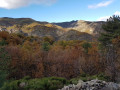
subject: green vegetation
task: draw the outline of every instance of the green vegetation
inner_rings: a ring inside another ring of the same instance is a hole
[[[86,53],[88,53],[88,49],[92,47],[90,43],[86,42],[85,41],[82,45],[82,46],[84,49]]]
[[[8,73],[4,71],[1,71],[0,69],[0,87],[2,87],[5,82],[7,82],[6,76],[7,78],[8,74]]]
[[[61,88],[65,85],[72,84],[77,84],[79,80],[87,81],[92,80],[97,78],[98,79],[108,81],[109,79],[108,77],[102,74],[98,75],[90,76],[91,75],[82,74],[80,77],[71,79],[72,80],[67,80],[64,78],[56,77],[52,77],[37,79],[38,78],[34,79],[29,79],[31,78],[27,76],[22,79],[18,80],[14,80],[9,82],[4,83],[4,84],[0,90],[22,90],[20,89],[25,90],[56,90]]]
[[[24,78],[19,80],[15,80],[10,82],[6,82],[0,90],[22,90],[20,89],[25,90],[55,90],[61,88],[65,85],[69,84],[69,82],[65,79],[63,78],[53,77],[38,79],[29,79],[28,77],[26,78],[27,77]],[[23,82],[23,86],[22,84]]]
[[[6,70],[4,71],[8,70],[9,63],[10,61],[10,57],[6,51],[5,52],[5,48],[0,48],[0,70]]]
[[[104,28],[105,32],[104,34],[103,32],[99,38],[99,42],[100,41],[102,45],[103,43],[103,46],[106,46],[113,43],[112,42],[113,39],[118,37],[119,35],[120,37],[120,17],[118,16],[112,16],[114,17],[110,17],[105,25],[103,25],[103,30]]]
[[[115,77],[119,77],[118,73],[120,72],[119,65],[116,63],[120,63],[120,56],[119,58],[120,52],[120,48],[119,43],[120,43],[119,39],[120,35],[120,17],[118,16],[114,16],[112,17],[111,17],[108,19],[106,24],[104,25],[103,26],[104,31],[105,29],[105,33],[102,33],[100,37],[99,36],[99,40],[101,44],[100,47],[101,45],[102,53],[101,53],[104,57],[102,58],[106,58],[106,66],[107,64],[106,68],[106,72],[109,73],[110,78],[111,76],[111,81],[115,81],[114,82],[118,79]]]
[[[8,68],[10,60],[10,57],[3,46],[2,48],[1,46],[0,51],[0,88],[4,83],[5,82],[7,81],[8,72],[9,72]]]
[[[4,46],[8,44],[7,43],[4,39],[0,41],[0,46]]]
[[[42,47],[43,50],[48,51],[50,48],[50,43],[48,42],[43,42]]]

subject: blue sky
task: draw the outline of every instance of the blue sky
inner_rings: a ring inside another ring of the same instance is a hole
[[[1,0],[0,7],[0,17],[8,17],[19,18],[23,17],[28,18],[32,18],[39,21],[57,22],[61,22],[75,20],[82,20],[95,21],[100,20],[98,21],[105,20],[110,16],[114,14],[116,15],[120,15],[120,0]]]

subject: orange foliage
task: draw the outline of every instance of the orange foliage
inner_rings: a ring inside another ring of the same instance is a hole
[[[42,77],[43,68],[42,61],[39,59],[40,60],[36,59],[40,56],[40,52],[38,56],[38,52],[37,52],[33,54],[32,53],[32,52],[27,51],[29,50],[21,49],[20,47],[14,46],[10,46],[6,48],[8,52],[11,56],[12,61],[11,62],[10,67],[12,71],[10,73],[9,77],[13,77],[17,79],[21,78],[25,76],[38,77],[37,72],[39,75],[39,77]],[[40,70],[41,72],[39,73],[38,71]]]
[[[64,77],[69,79],[72,78],[79,76],[83,72],[91,75],[96,74],[102,71],[105,65],[101,63],[104,61],[102,60],[101,60],[99,51],[97,47],[98,47],[98,45],[94,43],[90,43],[92,47],[90,48],[88,48],[88,53],[85,53],[83,46],[81,41],[62,41],[54,42],[54,39],[51,37],[45,37],[43,40],[42,38],[43,42],[41,40],[40,42],[40,38],[34,37],[25,37],[18,35],[14,34],[10,34],[6,32],[0,32],[0,38],[5,40],[9,45],[6,46],[6,49],[8,53],[11,57],[11,60],[9,68],[10,70],[9,78],[13,78],[17,79],[21,78],[25,76],[30,76],[33,78],[47,77],[51,76]],[[49,42],[51,44],[51,48],[47,51],[44,51],[42,48],[42,43],[44,42]]]
[[[85,52],[83,55],[81,58],[83,58],[79,61],[81,61],[81,65],[80,63],[81,68],[84,73],[90,74],[90,75],[99,73],[101,70],[99,69],[101,69],[100,65],[101,67],[100,62],[100,56],[98,52],[97,45],[96,47],[93,43],[92,48],[89,48],[87,55]]]
[[[9,33],[4,31],[0,32],[0,38],[1,38],[5,40],[9,38]]]

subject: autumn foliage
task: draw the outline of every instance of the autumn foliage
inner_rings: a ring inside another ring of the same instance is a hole
[[[50,37],[46,37],[40,40],[39,38],[35,37],[27,37],[20,35],[14,34],[10,34],[6,32],[0,32],[0,39],[5,41],[7,43],[4,47],[9,56],[11,57],[10,60],[8,67],[9,74],[8,78],[12,78],[17,79],[23,78],[25,76],[30,76],[33,78],[49,77],[51,76],[64,77],[69,79],[72,78],[76,77],[83,73],[85,73],[91,75],[97,74],[102,72],[102,67],[100,67],[101,62],[99,57],[100,57],[98,50],[97,43],[88,43],[88,45],[83,41],[60,41],[54,42],[54,40]],[[86,46],[85,47],[82,45],[86,45]],[[86,49],[87,47],[87,51],[86,53]],[[89,46],[90,44],[90,48]]]
[[[18,34],[10,34],[6,32],[0,32],[0,44],[0,48],[4,48],[5,52],[7,52],[7,55],[10,56],[9,64],[7,66],[8,69],[6,69],[8,72],[9,73],[7,78],[9,79],[13,78],[16,79],[20,79],[26,76],[29,76],[33,78],[49,77],[53,76],[60,77],[64,77],[68,79],[72,78],[77,77],[84,73],[90,75],[94,75],[102,73],[104,73],[104,68],[106,67],[105,58],[101,57],[101,54],[98,48],[99,43],[95,42],[77,41],[78,40],[68,41],[53,41],[55,40],[51,37],[46,37],[42,38],[30,36],[25,36]],[[114,42],[118,42],[116,39],[112,41]]]

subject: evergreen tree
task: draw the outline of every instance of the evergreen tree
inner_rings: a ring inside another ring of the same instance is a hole
[[[106,58],[106,67],[105,72],[109,73],[109,75],[111,79],[111,80],[115,82],[119,76],[118,74],[119,72],[119,68],[118,70],[117,63],[119,62],[118,59],[119,54],[117,52],[117,48],[112,42],[112,40],[119,37],[120,35],[120,17],[118,16],[112,16],[114,17],[110,17],[107,21],[106,24],[103,25],[103,28],[105,32],[101,34],[101,37],[100,35],[99,40],[101,43],[104,53],[102,53],[103,58]]]
[[[112,16],[114,17],[110,17],[107,21],[106,24],[103,25],[103,28],[105,32],[104,34],[103,32],[99,38],[99,40],[103,46],[107,46],[111,44],[112,44],[112,39],[117,38],[119,35],[120,37],[120,17],[118,16]]]

